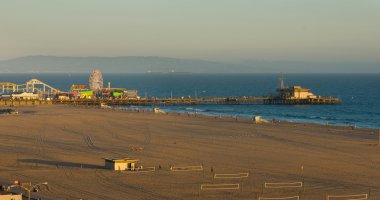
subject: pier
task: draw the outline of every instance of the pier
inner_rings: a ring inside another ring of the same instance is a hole
[[[154,98],[148,99],[118,99],[106,100],[102,99],[96,100],[76,100],[58,101],[54,101],[54,104],[62,104],[85,105],[99,105],[103,104],[113,106],[117,105],[126,106],[172,106],[195,105],[332,105],[339,104],[340,100],[336,98],[329,97],[325,98],[311,99],[279,99],[268,97],[248,97],[226,98],[222,98],[213,97],[209,98],[162,98],[158,99]]]
[[[85,85],[77,85],[73,84],[70,91],[62,91],[51,86],[37,79],[32,79],[23,84],[18,84],[7,82],[0,82],[0,106],[38,105],[45,104],[61,104],[76,105],[99,106],[104,105],[113,106],[117,105],[132,106],[170,106],[193,105],[332,105],[341,103],[340,99],[333,97],[323,97],[313,94],[310,89],[299,86],[295,86],[289,87],[285,86],[283,79],[280,79],[280,87],[276,90],[276,94],[272,96],[268,96],[256,97],[252,96],[246,97],[206,97],[202,98],[198,97],[192,98],[177,97],[163,98],[141,98],[138,94],[137,90],[129,90],[125,88],[111,88],[109,81],[108,87],[103,87],[103,78],[100,71],[94,70],[90,77],[89,88]]]
[[[301,99],[283,99],[271,98],[265,99],[263,104],[270,105],[329,105],[340,104],[341,102],[338,98],[330,97],[323,97],[319,98]]]
[[[239,97],[235,98],[164,98],[159,99],[155,98],[144,99],[146,98],[136,99],[79,99],[59,100],[55,99],[51,100],[32,99],[28,100],[0,100],[0,106],[9,106],[34,105],[47,105],[58,104],[75,105],[98,106],[102,104],[112,106],[118,106],[116,105],[125,106],[172,106],[195,105],[330,105],[339,104],[340,100],[336,98],[330,97],[321,98],[313,99],[279,99],[268,97]]]
[[[112,106],[118,106],[116,105],[125,106],[171,106],[194,105],[259,105],[264,103],[267,98],[263,97],[253,97],[247,98],[241,97],[243,98],[152,98],[144,99],[146,98],[136,99],[108,99],[86,100],[82,99],[78,100],[54,101],[55,104],[63,104],[86,105],[100,105],[102,104]]]

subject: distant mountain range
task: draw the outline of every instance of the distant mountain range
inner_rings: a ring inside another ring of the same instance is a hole
[[[69,57],[47,56],[28,56],[18,58],[0,61],[0,73],[87,73],[96,67],[105,73],[144,73],[148,72],[155,73],[165,73],[169,72],[184,73],[277,73],[281,72],[290,73],[358,73],[380,73],[380,63],[325,63],[286,61],[242,61],[233,63],[229,63],[191,59],[183,59],[160,57],[146,57],[136,56],[114,57]]]
[[[202,73],[213,72],[218,72],[222,71],[229,72],[233,72],[233,66],[223,63],[209,61],[186,59],[181,59],[161,57],[139,57],[135,56],[121,57],[67,57],[45,56],[27,56],[8,60],[0,61],[0,69],[2,72],[15,73],[39,73],[37,72],[46,73],[87,73],[93,69],[97,68],[106,73],[144,73],[149,71],[153,73],[180,72]]]

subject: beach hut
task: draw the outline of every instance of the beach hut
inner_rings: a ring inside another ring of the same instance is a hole
[[[35,93],[27,92],[23,92],[21,93],[14,93],[10,96],[12,96],[12,99],[27,100],[35,100],[39,98],[39,95]]]
[[[126,158],[104,158],[105,162],[105,167],[106,169],[117,170],[123,170],[134,171],[138,168],[137,165],[138,160],[134,159]]]

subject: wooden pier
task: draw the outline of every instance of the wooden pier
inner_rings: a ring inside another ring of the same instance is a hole
[[[0,107],[11,107],[15,106],[32,105],[45,105],[49,104],[50,105],[54,103],[53,101],[47,100],[0,100]]]
[[[0,82],[2,93],[7,92],[13,92],[5,98],[2,94],[0,101],[0,106],[36,105],[45,104],[61,104],[98,106],[102,105],[114,106],[112,105],[141,106],[169,106],[192,105],[330,105],[342,103],[338,98],[330,97],[322,97],[311,93],[310,89],[299,86],[286,87],[282,78],[280,80],[280,85],[275,96],[259,97],[219,97],[197,98],[139,98],[136,91],[135,98],[124,98],[121,95],[117,96],[110,95],[111,88],[108,88],[108,96],[105,98],[96,98],[96,93],[104,97],[100,90],[95,91],[91,90],[86,90],[86,95],[78,95],[72,90],[68,92],[64,92],[54,88],[47,84],[36,79],[32,79],[24,84],[17,84],[6,82]],[[30,93],[19,95],[16,93],[21,91]],[[47,97],[52,97],[54,100],[43,100]],[[69,99],[69,94],[71,94],[71,98],[75,99]],[[60,98],[61,94],[64,98]]]
[[[82,99],[60,100],[0,100],[0,106],[11,106],[32,105],[55,104],[83,105],[90,106],[99,106],[102,104],[112,106],[118,105],[133,106],[170,106],[193,105],[330,105],[339,104],[340,100],[337,98],[328,97],[307,99],[282,99],[267,97],[246,97],[220,98],[216,97],[214,98],[152,98],[144,99],[146,98],[136,99]]]
[[[9,106],[32,105],[55,104],[83,105],[92,106],[100,106],[101,104],[113,106],[117,105],[134,106],[170,106],[193,105],[328,105],[339,104],[340,100],[336,98],[332,98],[300,99],[279,99],[267,97],[238,97],[234,98],[182,98],[154,98],[144,99],[146,98],[138,99],[89,99],[55,100],[0,100],[0,106]]]
[[[268,99],[263,97],[251,97],[249,98],[182,98],[152,98],[144,99],[146,98],[136,99],[108,99],[88,100],[84,99],[70,100],[61,101],[57,100],[54,101],[55,104],[94,105],[98,105],[102,104],[109,105],[120,105],[143,106],[170,106],[193,105],[257,105],[264,104],[264,101]]]
[[[193,105],[330,105],[339,104],[340,100],[336,98],[331,98],[301,99],[279,99],[268,97],[238,97],[234,98],[170,98],[162,98],[158,99],[156,98],[144,99],[146,98],[138,99],[108,99],[86,100],[87,99],[67,100],[63,101],[57,100],[52,101],[55,104],[89,105],[101,105],[101,104],[113,106],[117,105],[136,106],[170,106]]]
[[[170,106],[193,105],[330,105],[339,104],[340,100],[336,98],[329,97],[310,99],[280,99],[268,97],[249,97],[219,98],[214,98],[152,98],[144,99],[146,98],[136,99],[83,99],[61,100],[0,100],[0,106],[9,106],[32,105],[55,104],[83,105],[94,106],[100,106],[101,104],[113,106],[117,105],[136,106]]]
[[[330,97],[325,97],[321,98],[317,98],[301,99],[294,99],[290,98],[286,99],[270,98],[264,100],[264,104],[271,105],[330,105],[339,104],[341,103],[339,99],[338,98]]]

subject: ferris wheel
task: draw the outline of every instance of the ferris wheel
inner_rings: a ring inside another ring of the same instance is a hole
[[[94,69],[91,74],[89,80],[89,85],[91,90],[99,90],[103,88],[103,76],[100,70],[96,69]]]

